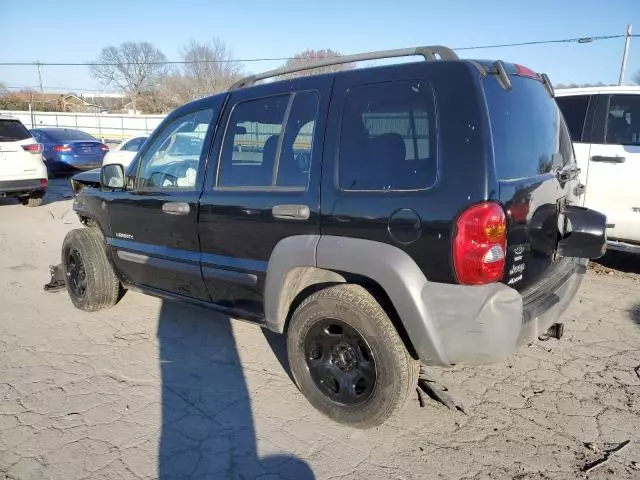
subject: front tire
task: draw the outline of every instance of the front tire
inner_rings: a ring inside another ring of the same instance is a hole
[[[62,249],[62,264],[66,277],[67,290],[72,302],[76,308],[87,311],[95,311],[111,307],[117,303],[120,297],[120,285],[106,256],[103,237],[100,231],[94,228],[83,228],[70,231],[64,239]]]
[[[404,407],[409,395],[416,389],[419,371],[419,362],[413,359],[386,313],[370,293],[360,285],[344,284],[326,288],[311,295],[297,308],[291,319],[288,332],[288,356],[293,376],[300,390],[314,407],[337,422],[359,428],[370,428],[381,424]]]

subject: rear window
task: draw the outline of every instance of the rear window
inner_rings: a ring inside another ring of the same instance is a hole
[[[541,82],[515,75],[511,77],[513,89],[506,92],[492,76],[487,77],[484,82],[492,130],[495,166],[499,179],[514,179],[532,177],[550,172],[567,164],[573,162],[573,149],[567,128],[555,100],[551,97]]]
[[[0,141],[17,141],[26,139],[31,138],[31,134],[21,122],[17,120],[8,120],[4,119],[0,121]]]
[[[97,141],[97,139],[89,134],[78,130],[70,129],[61,129],[59,130],[46,130],[45,133],[55,141],[61,142],[78,141]]]

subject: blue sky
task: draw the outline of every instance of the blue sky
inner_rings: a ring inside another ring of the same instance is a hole
[[[179,1],[117,0],[96,3],[76,0],[31,0],[27,9],[23,0],[0,0],[3,40],[0,49],[0,62],[81,62],[95,59],[102,47],[128,40],[147,40],[162,50],[169,59],[178,60],[181,48],[191,39],[204,42],[216,36],[227,43],[236,58],[285,57],[307,48],[332,48],[344,53],[430,44],[441,44],[453,47],[602,35],[623,34],[629,22],[640,35],[640,0],[542,0],[521,2],[516,0],[452,1],[404,0],[327,0],[310,2],[285,0],[243,0],[230,2],[198,0]],[[500,59],[524,64],[540,72],[547,72],[554,83],[617,83],[623,47],[623,38],[584,44],[541,45],[460,52],[465,57]],[[43,70],[43,85],[76,89],[107,89],[91,78],[87,67],[63,67],[45,66]],[[33,86],[38,84],[36,67],[0,66],[0,81],[11,86]],[[630,81],[632,72],[640,70],[640,36],[632,39],[626,81]],[[259,62],[245,65],[245,70],[255,72],[278,66],[281,62]]]

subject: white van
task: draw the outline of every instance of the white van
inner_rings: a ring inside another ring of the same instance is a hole
[[[0,197],[17,197],[23,205],[34,207],[40,205],[45,194],[48,180],[47,169],[43,159],[43,145],[37,142],[19,119],[0,113]]]
[[[608,249],[640,253],[640,86],[604,86],[556,90],[556,100],[562,111],[571,134],[580,173],[581,183],[585,185],[584,206],[604,213],[607,217]]]

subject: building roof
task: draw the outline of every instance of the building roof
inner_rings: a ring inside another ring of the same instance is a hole
[[[14,99],[21,101],[28,102],[53,103],[61,100],[67,103],[73,103],[86,106],[101,107],[99,105],[88,102],[79,96],[72,93],[61,94],[55,93],[46,93],[23,91],[16,92],[13,92],[10,96]]]
[[[587,87],[565,88],[556,88],[555,93],[557,97],[588,94],[618,94],[623,93],[640,94],[640,85],[633,86],[625,85],[619,86],[597,86]]]

